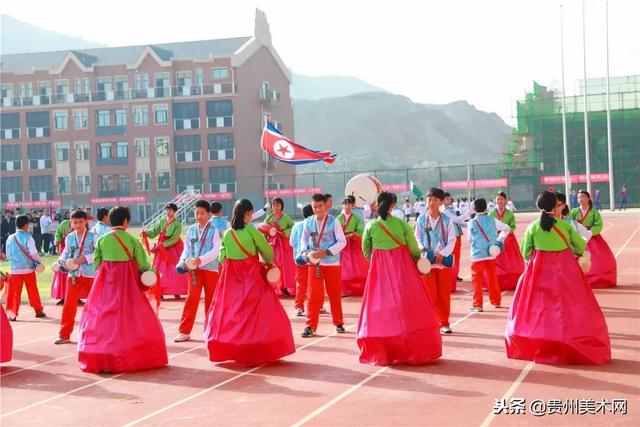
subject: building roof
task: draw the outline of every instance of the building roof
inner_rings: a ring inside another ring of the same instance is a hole
[[[250,37],[240,37],[238,38],[220,39],[133,46],[56,51],[33,53],[0,55],[0,62],[1,72],[26,73],[38,70],[50,70],[60,65],[70,52],[86,67],[128,64],[134,64],[147,47],[151,48],[162,61],[177,60],[202,59],[230,56],[252,38]]]

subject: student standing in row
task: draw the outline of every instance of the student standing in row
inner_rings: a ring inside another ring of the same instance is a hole
[[[29,217],[26,215],[19,215],[16,219],[16,232],[8,237],[6,245],[10,272],[8,284],[7,299],[7,315],[10,321],[15,321],[18,315],[23,285],[26,287],[29,303],[34,310],[36,318],[42,318],[46,317],[43,308],[37,286],[37,282],[35,268],[41,261],[35,243],[34,239],[29,233]]]
[[[289,237],[294,223],[290,216],[284,212],[284,203],[282,199],[278,198],[274,198],[271,203],[272,209],[272,213],[265,218],[264,222],[276,228],[276,235],[268,237],[269,244],[273,247],[275,256],[275,262],[281,271],[281,279],[277,286],[282,294],[287,295],[294,295],[296,291],[295,278],[295,263],[293,257],[293,251],[289,243]]]
[[[301,246],[301,240],[304,223],[305,220],[295,223],[291,231],[289,242],[293,250],[293,255],[296,262],[296,272],[295,276],[296,282],[295,305],[295,314],[299,317],[304,316],[305,313],[304,308],[305,301],[307,296],[309,267],[306,263],[302,264],[299,260],[302,255],[300,248]],[[302,210],[304,220],[313,215],[313,210],[311,205],[305,205]]]
[[[511,290],[515,289],[519,278],[524,270],[524,260],[521,254],[519,245],[515,236],[516,222],[513,212],[507,208],[507,197],[505,192],[498,192],[496,196],[496,208],[489,211],[489,216],[494,218],[505,224],[510,228],[510,232],[504,242],[504,248],[496,259],[496,274],[498,279],[500,290]]]
[[[420,257],[420,251],[411,228],[406,222],[390,215],[397,201],[393,193],[381,192],[377,199],[379,218],[369,223],[365,229],[362,246],[365,256],[372,261],[365,288],[357,330],[357,342],[360,349],[360,362],[379,365],[410,364],[423,364],[439,358],[442,353],[442,342],[433,304],[421,281],[414,260]]]
[[[51,288],[51,297],[59,300],[56,305],[63,305],[66,292],[66,285],[68,274],[66,271],[59,270],[59,271],[53,273]],[[55,233],[55,241],[54,243],[58,250],[58,253],[62,254],[65,248],[66,237],[74,230],[71,227],[70,219],[67,217],[68,211],[65,214],[65,218],[58,226]]]
[[[506,353],[509,358],[530,360],[541,363],[556,364],[580,364],[597,365],[609,363],[611,359],[611,349],[606,321],[592,290],[586,282],[575,257],[584,254],[585,242],[568,222],[560,220],[563,205],[552,192],[545,191],[538,197],[537,205],[541,212],[540,218],[528,226],[521,245],[522,253],[528,263],[514,295],[510,309],[505,334]]]
[[[88,294],[91,288],[95,274],[93,263],[93,257],[95,245],[98,239],[97,235],[87,229],[87,216],[86,212],[79,210],[73,213],[71,217],[71,225],[73,232],[68,235],[65,242],[65,248],[58,261],[62,269],[66,269],[66,261],[70,259],[74,260],[78,270],[68,271],[65,300],[62,311],[59,337],[54,344],[64,344],[70,342],[70,336],[73,330],[77,311],[79,296],[82,290]]]
[[[444,199],[444,190],[437,188],[431,188],[427,194],[427,212],[419,216],[416,223],[415,236],[422,253],[431,252],[435,255],[435,261],[429,274],[421,276],[423,283],[428,291],[435,306],[437,317],[440,323],[442,333],[452,333],[449,322],[451,290],[451,268],[443,265],[443,260],[453,253],[456,238],[454,224],[449,218],[440,212],[440,207]]]
[[[462,238],[463,232],[462,227],[466,226],[466,222],[469,217],[468,212],[463,215],[458,215],[454,206],[453,205],[453,199],[449,193],[445,191],[445,196],[441,209],[442,213],[448,217],[454,224],[456,239],[453,252],[454,258],[454,265],[450,274],[451,292],[455,292],[457,289],[457,282],[463,280],[459,276]]]
[[[258,252],[267,264],[272,264],[274,259],[273,250],[261,233],[250,224],[254,207],[249,200],[242,199],[234,206],[230,228],[223,236],[219,259],[223,265],[213,304],[207,315],[205,338],[207,342],[210,360],[214,362],[232,360],[244,365],[255,366],[274,361],[295,352],[290,322],[276,294],[263,276],[263,267],[258,260]]]
[[[496,273],[496,257],[490,253],[490,247],[497,244],[504,247],[504,242],[509,234],[510,227],[497,219],[487,215],[487,204],[485,198],[481,198],[473,200],[473,207],[476,214],[475,218],[469,221],[469,239],[471,246],[471,263],[473,294],[473,304],[470,311],[483,312],[483,285],[486,277],[488,281],[489,299],[494,308],[501,308],[501,296],[500,287]]]
[[[94,227],[90,230],[99,237],[105,234],[111,230],[108,220],[108,215],[109,211],[105,208],[98,208],[96,215],[98,220]]]
[[[586,275],[587,283],[593,288],[600,288],[615,287],[617,282],[617,263],[613,253],[601,234],[603,226],[603,221],[600,213],[597,209],[593,209],[593,205],[589,193],[583,189],[578,192],[578,198],[580,206],[571,210],[571,218],[576,220],[591,232],[592,236],[587,245],[587,251],[591,254],[592,263],[590,271]]]
[[[320,310],[323,304],[325,289],[329,299],[332,319],[338,333],[344,333],[341,299],[341,290],[340,253],[346,245],[346,240],[341,226],[338,220],[327,212],[324,194],[315,194],[312,198],[312,204],[314,215],[305,220],[301,240],[301,252],[306,253],[308,257],[319,259],[318,264],[310,266],[309,277],[309,300],[307,306],[307,325],[301,336],[306,338],[315,336],[317,328]]]
[[[362,296],[369,267],[369,261],[363,256],[362,249],[362,236],[364,229],[359,217],[353,214],[352,210],[353,206],[348,198],[345,198],[343,202],[343,210],[338,219],[345,235],[346,241],[346,245],[340,254],[340,261],[342,292],[342,296]]]
[[[191,258],[197,267],[193,270],[188,271],[186,276],[179,276],[183,279],[187,277],[189,281],[187,298],[184,305],[178,333],[174,341],[183,342],[191,339],[190,334],[194,324],[202,292],[204,288],[204,314],[207,315],[214,297],[218,276],[218,257],[220,250],[221,233],[210,221],[210,204],[204,200],[198,200],[194,206],[194,214],[196,222],[188,228],[186,236],[186,244],[178,262],[183,271],[187,271],[186,262]]]
[[[112,373],[137,371],[165,366],[168,362],[164,331],[154,310],[147,299],[140,278],[140,272],[150,270],[148,258],[140,242],[126,231],[130,220],[130,211],[124,207],[113,207],[108,216],[113,230],[98,239],[94,254],[95,280],[80,321],[78,349],[78,360],[83,371]]]

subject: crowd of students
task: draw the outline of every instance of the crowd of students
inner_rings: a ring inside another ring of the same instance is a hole
[[[487,288],[491,308],[502,311],[501,291],[515,289],[504,335],[507,357],[563,364],[601,364],[610,361],[610,344],[605,320],[591,288],[616,286],[616,260],[601,235],[602,219],[585,190],[578,195],[580,205],[569,212],[564,194],[545,191],[536,200],[541,216],[529,225],[519,246],[515,236],[516,222],[506,193],[498,192],[491,209],[486,199],[476,198],[466,208],[438,187],[426,193],[424,208],[412,226],[397,214],[397,195],[381,191],[374,206],[365,213],[356,206],[354,196],[344,198],[340,215],[332,215],[333,201],[329,194],[315,194],[303,209],[304,220],[294,224],[281,199],[272,199],[269,214],[257,227],[253,225],[266,212],[256,211],[248,199],[237,200],[229,220],[224,217],[221,203],[201,200],[193,205],[195,222],[187,228],[184,242],[175,204],[166,204],[164,218],[137,238],[128,232],[130,217],[128,208],[98,209],[96,224],[90,228],[87,211],[77,210],[59,224],[55,234],[60,256],[54,267],[52,294],[64,301],[57,344],[70,343],[79,301],[86,299],[78,330],[78,357],[81,369],[90,372],[125,372],[161,367],[168,363],[164,332],[157,315],[163,296],[185,297],[176,343],[188,341],[204,293],[205,335],[211,362],[230,360],[252,366],[271,362],[295,352],[291,324],[278,298],[295,296],[295,316],[307,316],[302,338],[315,337],[326,295],[335,333],[345,333],[342,297],[363,296],[356,336],[361,362],[381,365],[430,363],[442,356],[442,335],[451,334],[450,313],[451,293],[456,291],[463,236],[469,240],[473,297],[470,311],[477,313],[485,311],[483,288]],[[15,218],[16,231],[6,241],[10,267],[6,313],[2,313],[3,348],[11,335],[9,321],[17,320],[22,286],[26,285],[29,301],[38,318],[45,317],[37,288],[35,272],[41,262],[26,214]],[[591,269],[587,274],[580,269],[586,249],[591,253]],[[415,262],[427,259],[431,270],[421,271]]]

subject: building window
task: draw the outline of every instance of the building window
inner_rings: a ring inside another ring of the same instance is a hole
[[[80,193],[90,193],[91,191],[91,177],[89,176],[77,176],[76,178],[77,192]]]
[[[168,122],[168,106],[166,105],[154,105],[154,113],[155,123],[158,124],[167,124]]]
[[[231,160],[235,158],[235,154],[233,134],[229,133],[224,133],[222,134],[211,134],[207,135],[208,143],[208,152],[209,160],[213,161],[220,160]]]
[[[125,175],[119,175],[118,186],[119,191],[128,194],[129,190],[129,185],[130,183],[129,176]]]
[[[14,171],[21,170],[21,157],[22,151],[20,145],[7,145],[3,143],[0,147],[0,171]],[[4,182],[7,178],[3,177],[2,187],[5,188]]]
[[[228,79],[229,77],[229,69],[227,68],[212,68],[212,78],[213,80],[217,80]]]
[[[89,143],[85,142],[76,142],[75,144],[76,156],[76,161],[81,160],[89,160]]]
[[[100,159],[110,159],[111,157],[111,143],[100,143],[99,146],[99,153]]]
[[[51,151],[51,144],[47,143],[42,144],[29,144],[27,148],[28,153],[29,165],[29,169],[34,170],[39,170],[52,168]]]
[[[156,157],[165,157],[169,156],[169,139],[167,138],[157,138],[155,139],[156,151]]]
[[[149,139],[145,138],[141,139],[135,139],[134,141],[134,145],[137,159],[138,158],[148,158],[149,156]]]
[[[203,73],[201,68],[196,68],[195,73],[195,84],[198,86],[202,86],[203,84]]]
[[[127,124],[127,113],[126,109],[115,109],[116,126],[122,126]]]
[[[118,158],[127,158],[128,156],[128,143],[126,142],[117,142],[116,147],[116,153]]]
[[[69,144],[67,143],[57,143],[56,146],[56,158],[58,162],[64,162],[69,161]]]
[[[170,190],[171,188],[171,173],[168,171],[158,171],[157,174],[157,186],[158,190]]]
[[[58,194],[70,194],[71,190],[71,178],[69,177],[58,177]]]
[[[150,189],[150,180],[151,182],[150,173],[148,172],[138,172],[137,175],[136,184],[138,192],[139,191],[149,191]]]
[[[68,129],[68,122],[67,111],[56,111],[54,113],[55,125],[55,129],[58,130],[64,130]]]
[[[22,82],[19,84],[20,96],[24,98],[26,97],[30,99],[33,95],[33,83],[31,82]]]
[[[135,86],[137,90],[147,89],[149,86],[149,78],[148,74],[136,74],[135,79]]]
[[[108,110],[100,110],[98,111],[97,112],[97,117],[98,121],[97,126],[99,127],[110,126],[110,111]]]
[[[142,106],[137,106],[133,107],[134,119],[134,125],[137,126],[146,126],[148,123],[148,106],[144,105]]]
[[[210,190],[213,192],[236,192],[236,176],[235,167],[231,166],[226,166],[224,167],[215,167],[209,168],[209,172]]]
[[[74,110],[73,114],[74,118],[74,128],[77,129],[84,129],[88,128],[88,111],[86,110]]]
[[[53,177],[49,175],[42,175],[38,176],[29,176],[29,186],[30,196],[32,201],[40,201],[53,200]]]

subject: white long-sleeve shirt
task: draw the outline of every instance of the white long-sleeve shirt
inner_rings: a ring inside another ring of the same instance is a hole
[[[347,242],[341,225],[337,218],[334,218],[334,224],[333,231],[336,242],[331,247],[327,248],[333,255],[338,255],[346,246]],[[300,244],[300,252],[303,253],[309,250],[309,244],[310,234],[307,227],[303,227]],[[328,257],[323,257],[320,262],[320,265],[329,266],[340,266],[340,257],[338,256],[336,262],[329,262],[325,259]],[[317,232],[319,233],[322,221],[318,221],[317,216],[311,217],[316,221]],[[327,230],[324,230],[323,234],[329,232],[328,228]],[[321,240],[322,236],[317,237]]]
[[[50,217],[45,215],[40,218],[40,223],[41,233],[44,234],[48,234],[49,232],[48,228],[52,221]]]
[[[212,263],[217,259],[220,251],[220,233],[216,231],[213,233],[212,248],[206,252],[199,255],[200,261],[200,267],[202,267]],[[183,263],[192,255],[191,241],[188,237],[185,241],[183,252],[178,263]],[[197,228],[197,241],[200,242],[202,238],[202,234],[207,227],[206,223],[202,228],[198,223]]]

